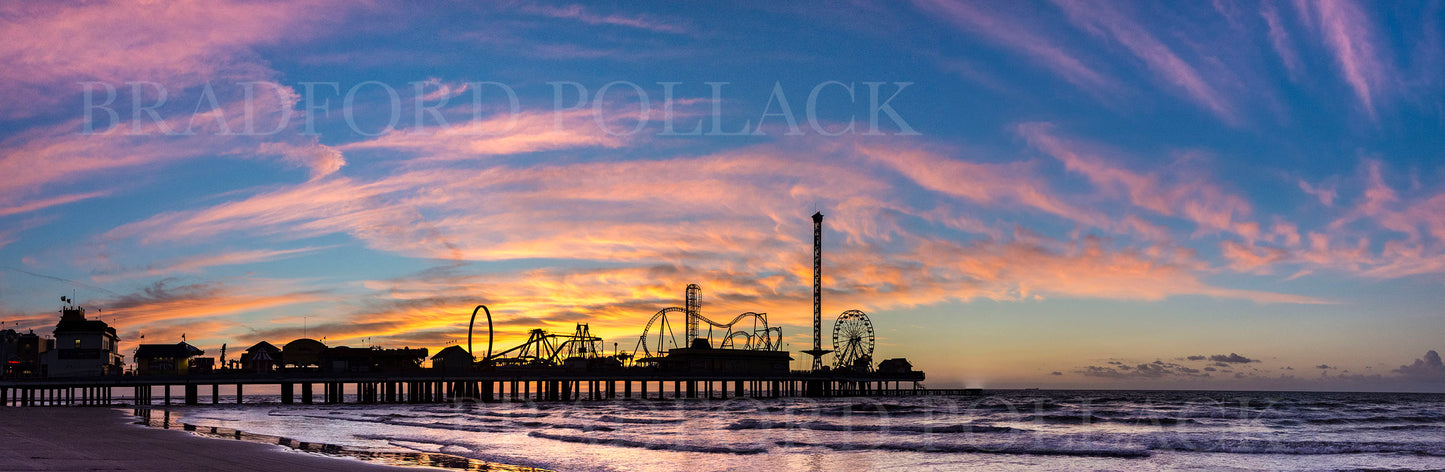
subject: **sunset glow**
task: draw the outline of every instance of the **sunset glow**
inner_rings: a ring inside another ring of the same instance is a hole
[[[928,374],[928,386],[1445,391],[1445,367],[1427,354],[1445,343],[1445,10],[1439,2],[956,2],[717,5],[444,3],[313,0],[284,2],[55,2],[0,5],[0,323],[46,334],[56,325],[59,296],[69,296],[118,329],[127,356],[139,342],[188,342],[208,351],[310,337],[335,345],[443,348],[466,342],[468,316],[482,302],[494,313],[499,347],[520,343],[532,328],[569,333],[577,322],[628,352],[653,312],[682,304],[686,284],[701,284],[704,312],[715,318],[766,311],[802,367],[812,338],[812,213],[824,212],[823,329],[844,309],[865,310],[878,330],[878,359],[906,357]]]

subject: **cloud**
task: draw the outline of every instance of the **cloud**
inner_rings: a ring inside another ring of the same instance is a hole
[[[1192,355],[1187,357],[1187,360],[1194,361],[1199,361],[1204,360],[1208,357],[1201,355]]]
[[[1392,371],[1413,380],[1433,381],[1437,382],[1441,381],[1445,381],[1445,364],[1442,364],[1441,356],[1434,350],[1430,350],[1421,358],[1416,359],[1412,364],[1403,365]]]
[[[0,207],[0,217],[31,212],[55,206],[59,206],[78,201],[107,195],[108,191],[95,191],[80,193],[68,194],[34,200],[30,201],[14,206]]]
[[[346,162],[341,151],[332,147],[313,142],[305,145],[297,145],[282,143],[262,143],[256,151],[261,154],[273,154],[282,156],[283,160],[294,165],[306,168],[310,171],[311,179],[315,180],[337,172]]]
[[[1396,74],[1393,67],[1382,59],[1388,56],[1370,23],[1370,15],[1360,9],[1354,2],[1342,0],[1311,2],[1301,1],[1293,3],[1333,55],[1338,68],[1344,80],[1354,92],[1361,107],[1372,120],[1377,118],[1377,98],[1392,84],[1391,80]]]
[[[1238,363],[1249,363],[1262,362],[1256,359],[1247,358],[1236,353],[1231,353],[1227,355],[1219,354],[1210,356],[1209,360],[1216,362],[1223,363],[1237,364]]]
[[[1270,44],[1284,65],[1289,77],[1293,80],[1299,80],[1304,74],[1302,61],[1278,12],[1273,2],[1260,2],[1260,16],[1265,20]]]
[[[0,73],[0,96],[9,104],[1,114],[11,118],[54,112],[57,104],[81,94],[76,82],[100,81],[118,84],[130,81],[154,81],[176,89],[197,85],[216,78],[235,80],[266,80],[272,75],[268,67],[255,56],[252,48],[311,37],[327,30],[326,26],[345,18],[350,2],[308,1],[283,2],[183,1],[150,4],[114,1],[72,3],[62,2],[39,5],[10,4],[0,9],[5,21],[0,24],[0,61],[8,65]]]
[[[1247,200],[1204,178],[1198,170],[1175,166],[1161,173],[1142,173],[1116,165],[1102,155],[1113,153],[1100,145],[1056,136],[1053,125],[1048,123],[1025,123],[1017,126],[1018,132],[1035,148],[1063,163],[1067,170],[1085,176],[1102,196],[1122,196],[1135,207],[1161,215],[1182,218],[1197,224],[1199,233],[1210,231],[1228,231],[1250,240],[1258,237],[1259,227],[1257,223],[1247,220],[1253,209]]]
[[[155,282],[131,293],[94,301],[89,304],[101,309],[106,321],[116,328],[127,342],[178,342],[180,333],[186,333],[189,340],[203,341],[230,338],[245,334],[247,327],[258,324],[251,316],[264,311],[287,308],[330,299],[326,291],[315,289],[298,289],[296,281],[254,278],[230,282],[214,281],[180,284],[170,279]],[[146,337],[144,341],[139,340],[143,333]]]
[[[590,147],[618,148],[631,140],[631,136],[608,133],[625,131],[636,125],[636,120],[631,125],[617,123],[625,118],[635,120],[635,116],[610,113],[594,116],[594,109],[568,111],[520,111],[516,113],[500,113],[454,125],[391,130],[381,136],[340,146],[339,150],[388,149],[412,153],[439,160],[455,160],[471,158]]]
[[[915,0],[915,4],[921,9],[936,15],[966,32],[979,36],[996,45],[1018,52],[1037,65],[1050,71],[1079,88],[1098,97],[1116,94],[1123,89],[1117,80],[1091,67],[1088,61],[1079,59],[1079,54],[1062,45],[1060,41],[1050,38],[1022,20],[1000,12],[988,10],[989,4],[946,0]]]
[[[1117,4],[1092,2],[1081,0],[1058,0],[1054,3],[1065,12],[1068,18],[1085,31],[1105,33],[1127,49],[1165,82],[1178,88],[1189,98],[1228,124],[1238,126],[1241,120],[1230,101],[1193,66],[1181,58],[1170,48],[1140,25],[1114,10]]]
[[[288,258],[323,249],[318,247],[304,247],[293,249],[263,249],[247,250],[219,253],[210,253],[182,258],[163,263],[142,268],[121,268],[111,271],[97,271],[92,274],[92,279],[100,283],[106,283],[138,277],[155,277],[189,273],[199,273],[208,268],[224,266],[260,263]]]
[[[564,19],[573,20],[591,25],[604,25],[625,27],[655,32],[678,34],[687,32],[691,28],[687,24],[675,20],[669,21],[660,20],[648,15],[597,14],[581,5],[573,4],[564,6],[545,6],[533,5],[520,7],[520,11],[545,16],[556,19]]]
[[[1140,363],[1132,366],[1118,362],[1110,362],[1113,367],[1089,365],[1074,371],[1074,372],[1088,377],[1093,377],[1113,379],[1158,379],[1172,377],[1190,377],[1209,378],[1210,374],[1178,364],[1158,360],[1148,363]]]

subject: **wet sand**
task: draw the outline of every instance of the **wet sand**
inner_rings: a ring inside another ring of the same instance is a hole
[[[288,471],[413,471],[430,469],[394,467],[345,458],[335,458],[295,451],[286,447],[223,439],[204,438],[179,430],[154,429],[131,423],[134,418],[122,411],[106,408],[23,408],[5,407],[0,410],[0,469],[19,471],[69,471],[92,470],[155,471],[194,470],[229,471],[283,470]]]

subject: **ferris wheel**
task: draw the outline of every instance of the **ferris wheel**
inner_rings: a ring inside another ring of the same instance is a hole
[[[859,310],[849,310],[841,313],[833,325],[833,346],[836,357],[834,368],[840,370],[844,369],[865,371],[870,370],[875,342],[874,330],[869,319],[865,313]]]

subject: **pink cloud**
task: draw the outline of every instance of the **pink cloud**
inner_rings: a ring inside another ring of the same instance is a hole
[[[523,6],[520,11],[554,18],[573,20],[591,25],[605,25],[620,26],[657,32],[678,34],[687,32],[688,28],[675,22],[664,21],[645,15],[599,14],[593,12],[581,5],[574,4],[563,6]]]
[[[376,138],[338,146],[339,150],[386,149],[406,151],[419,154],[431,159],[449,160],[585,147],[620,147],[632,140],[632,136],[620,134],[636,124],[636,116],[626,116],[632,124],[617,124],[625,117],[609,113],[595,117],[592,109],[569,111],[533,111],[494,114],[482,119],[448,126],[426,127],[414,130],[404,129],[390,131]]]
[[[1284,65],[1289,76],[1293,80],[1299,80],[1304,72],[1301,60],[1273,2],[1262,2],[1260,6],[1260,15],[1266,22],[1268,38],[1272,47]]]
[[[941,15],[946,20],[958,27],[984,38],[998,45],[1021,53],[1040,66],[1048,69],[1067,81],[1088,92],[1098,95],[1113,94],[1122,89],[1116,80],[1092,68],[1062,46],[1018,20],[999,13],[984,10],[988,4],[942,0],[916,0],[914,4],[926,11]]]
[[[1170,48],[1151,34],[1141,26],[1114,10],[1115,5],[1077,0],[1058,0],[1054,3],[1059,6],[1073,22],[1086,31],[1103,31],[1125,47],[1165,81],[1179,88],[1191,99],[1214,114],[1226,123],[1239,126],[1240,118],[1229,100],[1203,77],[1195,67],[1182,59]]]
[[[1242,197],[1229,192],[1193,172],[1186,171],[1145,174],[1118,166],[1102,155],[1111,152],[1095,144],[1066,139],[1055,136],[1052,125],[1044,123],[1027,123],[1019,126],[1018,130],[1032,146],[1062,162],[1067,170],[1084,175],[1102,194],[1124,196],[1134,206],[1162,215],[1182,218],[1194,222],[1201,231],[1227,231],[1251,240],[1260,236],[1258,223],[1245,220],[1251,214],[1251,205]]]
[[[69,194],[29,201],[18,205],[5,207],[0,207],[0,216],[6,216],[35,211],[42,209],[66,204],[86,199],[99,197],[107,194],[109,192],[101,191],[83,193]]]
[[[1325,46],[1330,49],[1345,81],[1353,90],[1362,107],[1371,119],[1377,118],[1376,99],[1384,90],[1395,73],[1387,63],[1381,59],[1384,53],[1370,22],[1369,16],[1354,3],[1346,0],[1295,1],[1300,14],[1311,28],[1315,28]]]
[[[118,83],[129,81],[153,81],[180,88],[222,77],[238,80],[265,80],[273,75],[266,66],[252,56],[251,47],[278,43],[285,39],[307,38],[322,33],[329,22],[339,20],[349,2],[317,1],[279,2],[181,1],[157,3],[114,2],[10,4],[0,10],[0,57],[7,67],[0,69],[0,96],[7,100],[6,114],[12,117],[44,113],[65,98],[78,96],[81,90],[75,82],[92,80]]]

